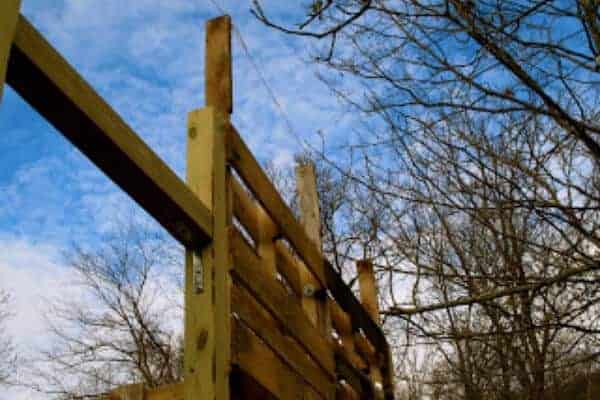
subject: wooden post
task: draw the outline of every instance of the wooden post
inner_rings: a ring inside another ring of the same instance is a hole
[[[1,0],[0,3],[0,101],[1,103],[8,65],[9,56],[19,17],[20,4],[21,0]]]
[[[361,302],[373,320],[380,325],[379,307],[378,302],[378,292],[372,262],[369,260],[362,260],[357,262],[357,267],[359,282]],[[384,398],[383,385],[383,379],[378,359],[371,358],[369,361],[369,369],[371,378],[375,385],[375,395],[378,400]],[[377,355],[381,358],[383,355]]]
[[[297,188],[298,192],[302,223],[309,237],[315,244],[320,252],[322,248],[320,213],[315,171],[314,164],[310,162],[302,162],[297,165],[296,172]],[[329,342],[331,339],[331,322],[330,315],[328,311],[328,303],[324,294],[320,300],[310,293],[315,293],[323,289],[314,275],[304,268],[301,272],[300,276],[303,288],[304,288],[303,307],[311,320]]]
[[[223,16],[207,22],[206,71],[206,93],[207,107],[190,112],[188,119],[187,182],[196,195],[202,200],[212,213],[213,223],[212,244],[202,249],[186,249],[185,305],[184,400],[210,399],[229,400],[229,386],[231,335],[231,278],[230,274],[231,264],[229,249],[228,231],[232,223],[230,180],[230,173],[226,163],[225,137],[231,110],[231,92],[223,91],[222,87],[231,87],[231,22],[229,16]]]

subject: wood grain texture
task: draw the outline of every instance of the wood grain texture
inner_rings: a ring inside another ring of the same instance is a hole
[[[224,129],[226,117],[211,107],[190,112],[188,123],[187,179],[190,186],[197,196],[209,205],[209,209],[213,214],[213,241],[211,245],[200,248],[186,248],[185,304],[185,378],[184,383],[186,400],[201,398],[212,399],[229,399],[230,345],[230,289],[231,285],[228,231],[231,224],[231,200],[229,188],[230,177],[226,164],[225,154]],[[199,290],[194,277],[194,254],[201,257],[203,272],[202,290]]]
[[[280,325],[265,308],[260,305],[247,290],[235,284],[232,289],[232,311],[259,337],[296,373],[304,379],[322,398],[333,400],[335,388],[333,377],[329,375],[314,362],[308,358],[305,351],[292,338],[281,333]]]
[[[186,400],[201,398],[216,399],[215,377],[212,366],[215,362],[216,337],[215,283],[215,271],[214,246],[209,245],[201,248],[186,248],[185,263],[185,305],[184,328],[184,394]],[[210,212],[214,212],[213,194],[214,190],[214,181],[216,114],[212,108],[191,111],[188,116],[187,163],[187,182],[194,192],[208,207]],[[202,261],[202,283],[196,283],[194,264],[198,262],[197,258]],[[197,290],[197,286],[202,286],[202,291]]]
[[[294,297],[289,295],[282,285],[274,279],[270,278],[262,269],[262,262],[236,230],[232,230],[230,235],[234,262],[234,274],[235,280],[245,287],[279,322],[286,333],[295,338],[308,354],[329,374],[333,376],[334,367],[333,358],[333,351],[326,341],[314,328],[304,313],[298,300]]]
[[[233,339],[232,348],[233,362],[238,365],[241,370],[248,374],[276,398],[279,400],[302,400],[303,396],[305,384],[300,376],[291,370],[265,343],[240,321],[234,319],[232,322],[233,328]],[[247,397],[247,394],[242,394],[242,399],[254,399],[254,397]]]
[[[301,163],[296,166],[296,182],[300,211],[301,223],[305,230],[308,237],[320,252],[322,245],[321,238],[321,226],[319,204],[316,182],[316,175],[313,163]],[[302,305],[305,311],[315,326],[318,327],[320,332],[325,335],[329,331],[326,320],[324,305],[314,296],[310,296],[305,294],[302,298]],[[299,272],[301,281],[303,287],[311,287],[315,290],[322,290],[323,287],[310,271],[305,268],[300,268]]]
[[[6,81],[35,109],[153,217],[179,241],[186,246],[197,247],[210,242],[212,228],[211,216],[207,208],[179,178],[135,133],[122,119],[39,33],[24,17],[20,17],[10,55]]]
[[[357,262],[357,266],[361,303],[375,322],[379,324],[380,322],[378,298],[378,291],[372,262],[369,260],[361,260]]]
[[[380,324],[379,306],[378,299],[378,290],[372,262],[369,260],[362,260],[357,262],[357,267],[359,282],[360,295],[362,304],[369,313],[374,321]],[[375,382],[375,399],[380,400],[384,398],[383,387],[383,378],[381,370],[381,362],[383,359],[376,351],[367,340],[360,340],[364,337],[360,334],[356,340],[358,349],[369,362],[369,374],[373,382]]]
[[[323,259],[320,251],[307,235],[304,229],[296,219],[241,138],[234,126],[230,125],[227,130],[228,156],[232,164],[244,182],[253,192],[257,199],[267,211],[282,233],[317,279],[321,285],[325,286],[342,309],[350,316],[352,324],[354,330],[362,329],[368,339],[385,358],[382,369],[384,380],[384,388],[386,399],[394,399],[394,386],[391,378],[393,371],[391,358],[387,341],[383,332],[342,279],[340,275],[331,265],[328,261]]]
[[[14,37],[19,17],[20,4],[21,0],[2,0],[0,3],[0,101],[1,103],[3,93],[10,52]]]
[[[221,16],[206,22],[205,82],[205,101],[207,106],[211,106],[224,113],[231,114],[233,110],[232,87],[231,34],[232,25],[230,16]]]

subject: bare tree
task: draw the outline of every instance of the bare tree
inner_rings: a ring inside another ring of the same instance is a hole
[[[173,283],[170,273],[176,264],[179,269],[181,254],[172,250],[178,248],[166,234],[132,222],[125,228],[104,238],[91,249],[76,246],[68,253],[68,260],[73,273],[72,297],[53,299],[48,315],[52,344],[52,348],[43,351],[43,357],[35,363],[35,389],[62,398],[95,396],[127,383],[142,383],[150,388],[178,381],[182,376],[182,329],[175,324],[181,320],[180,286]]]
[[[6,325],[13,314],[11,311],[11,299],[9,293],[0,289],[0,387],[12,383],[16,371],[17,361],[17,357],[15,348],[12,339],[6,330]]]
[[[347,139],[346,158],[317,152],[323,161],[352,183],[347,204],[354,210],[345,227],[372,216],[369,253],[376,261],[385,304],[382,308],[389,332],[405,337],[402,346],[427,346],[436,350],[460,398],[545,399],[565,372],[598,356],[583,350],[598,340],[599,219],[600,203],[597,89],[600,42],[597,1],[578,1],[328,0],[314,2],[297,25],[272,20],[260,1],[255,1],[254,14],[264,23],[289,34],[320,39],[314,60],[339,73],[322,76],[334,91],[372,122]]]

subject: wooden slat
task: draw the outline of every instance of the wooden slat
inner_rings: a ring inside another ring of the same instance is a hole
[[[10,51],[14,37],[19,17],[20,4],[20,0],[2,0],[0,3],[0,103],[2,99],[4,85],[8,66],[8,62]]]
[[[351,386],[344,382],[345,383],[342,383],[338,384],[336,392],[336,400],[360,400],[360,396],[358,394]]]
[[[253,295],[282,325],[304,348],[323,369],[333,376],[334,367],[333,356],[333,350],[314,328],[304,313],[296,298],[290,296],[284,288],[274,279],[268,279],[262,268],[261,261],[236,230],[231,230],[231,243],[234,262],[234,277],[249,290]]]
[[[269,213],[282,232],[321,284],[325,285],[341,308],[350,315],[354,329],[362,329],[369,340],[386,359],[382,371],[384,378],[384,387],[386,399],[394,399],[394,389],[391,377],[392,367],[388,343],[381,329],[364,308],[340,276],[327,260],[323,260],[321,254],[305,233],[304,229],[298,222],[241,138],[234,126],[230,125],[227,130],[228,137],[227,141],[229,154],[228,158],[242,179]]]
[[[175,383],[177,384],[164,385],[153,389],[147,390],[145,400],[184,400],[184,387],[183,383]]]
[[[361,371],[354,367],[343,354],[336,354],[336,374],[338,375],[338,379],[344,379],[362,399],[374,399],[374,387],[369,377]]]
[[[200,246],[209,242],[212,229],[211,217],[206,207],[163,161],[144,143],[122,119],[35,29],[25,18],[20,16],[9,60],[7,81],[22,97],[138,203],[177,239],[186,246]]]
[[[282,240],[278,240],[275,245],[277,257],[277,268],[279,273],[282,274],[293,291],[297,298],[301,298],[303,294],[302,284],[299,273],[300,268],[304,268],[291,253],[290,250]]]
[[[231,124],[228,130],[228,142],[231,153],[229,159],[239,175],[253,192],[255,196],[277,225],[322,285],[325,285],[325,274],[323,270],[323,262],[320,253],[305,233],[304,229],[298,222],[254,157]]]
[[[252,376],[259,384],[265,388],[275,397],[280,400],[293,400],[302,399],[305,385],[301,377],[292,371],[266,344],[241,322],[235,319],[232,321],[233,333],[232,350],[233,362],[238,365],[246,373]],[[199,399],[205,399],[201,397],[196,397]]]
[[[258,243],[259,239],[259,223],[257,213],[258,204],[254,202],[246,191],[236,179],[231,179],[233,202],[233,210],[236,217],[243,226],[255,243]]]
[[[144,385],[140,383],[124,385],[115,389],[107,395],[107,400],[145,400],[145,392]]]
[[[361,333],[357,332],[354,335],[354,342],[359,354],[367,361],[370,366],[376,365],[377,366],[379,365],[379,361],[377,359],[377,354],[375,349],[369,341]]]
[[[300,376],[316,390],[325,399],[333,399],[335,388],[332,376],[328,376],[326,372],[308,357],[305,351],[289,337],[283,336],[280,331],[280,325],[272,317],[269,312],[265,309],[242,287],[234,285],[232,289],[232,311],[249,327],[282,359]]]
[[[333,301],[330,301],[329,310],[330,308],[333,325],[340,337],[342,347],[339,351],[344,354],[344,355],[351,364],[358,369],[362,370],[366,368],[367,366],[365,362],[357,353],[355,347],[355,343],[350,316],[342,310],[340,306]]]

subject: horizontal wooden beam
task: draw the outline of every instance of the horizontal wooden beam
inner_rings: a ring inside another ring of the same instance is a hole
[[[19,16],[20,4],[20,0],[3,0],[0,3],[0,102],[2,97],[8,63],[8,59],[14,36]]]
[[[18,22],[8,64],[7,83],[71,142],[178,240],[187,247],[199,247],[209,242],[212,230],[211,214],[205,206],[179,177],[174,173],[43,37],[22,15]]]

